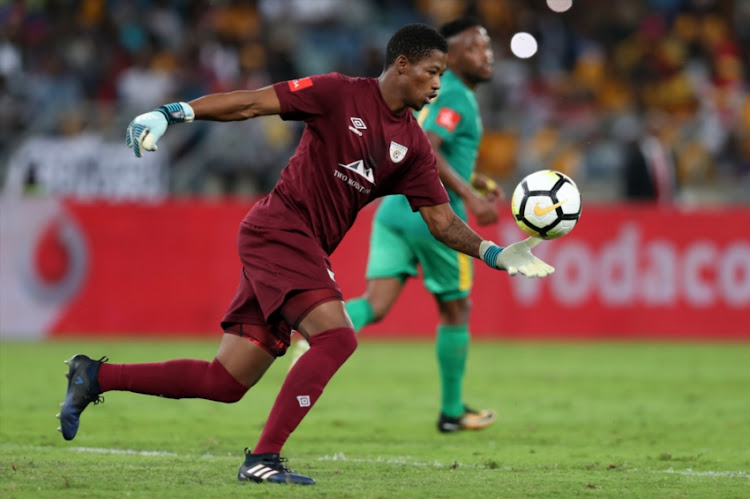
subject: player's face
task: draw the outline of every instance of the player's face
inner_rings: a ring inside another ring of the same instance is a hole
[[[429,55],[414,63],[407,63],[404,67],[404,74],[406,78],[404,97],[405,104],[412,109],[419,110],[432,101],[437,95],[440,85],[440,78],[446,69],[447,59],[447,54],[437,50],[433,50]]]
[[[494,61],[494,56],[491,44],[491,40],[485,28],[477,26],[468,29],[457,35],[458,39],[456,45],[451,47],[452,54],[455,53],[456,57],[452,64],[458,72],[462,73],[465,78],[474,83],[478,83],[488,81],[491,79]]]

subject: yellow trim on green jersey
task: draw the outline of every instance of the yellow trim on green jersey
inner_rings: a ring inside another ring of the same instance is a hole
[[[457,252],[458,266],[458,285],[460,291],[466,291],[471,289],[473,278],[473,268],[471,259],[472,258],[465,254]]]

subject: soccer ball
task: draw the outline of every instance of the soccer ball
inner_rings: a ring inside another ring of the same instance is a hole
[[[553,239],[558,238],[570,232],[578,222],[581,212],[581,198],[579,190],[573,180],[563,173],[553,170],[541,170],[528,175],[518,184],[513,193],[511,203],[512,212],[518,226],[527,234],[544,239]]]

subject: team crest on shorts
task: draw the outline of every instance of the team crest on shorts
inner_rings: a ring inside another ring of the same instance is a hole
[[[401,162],[404,158],[408,150],[408,148],[395,142],[396,141],[391,141],[390,146],[390,158],[393,163],[397,163]]]

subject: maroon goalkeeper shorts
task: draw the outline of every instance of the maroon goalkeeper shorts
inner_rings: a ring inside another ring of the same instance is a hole
[[[254,226],[244,221],[239,228],[238,245],[242,268],[240,282],[235,295],[221,323],[225,331],[243,336],[248,336],[275,356],[283,355],[290,343],[290,333],[315,306],[331,300],[343,300],[340,288],[333,278],[329,257],[312,236],[301,232]]]

